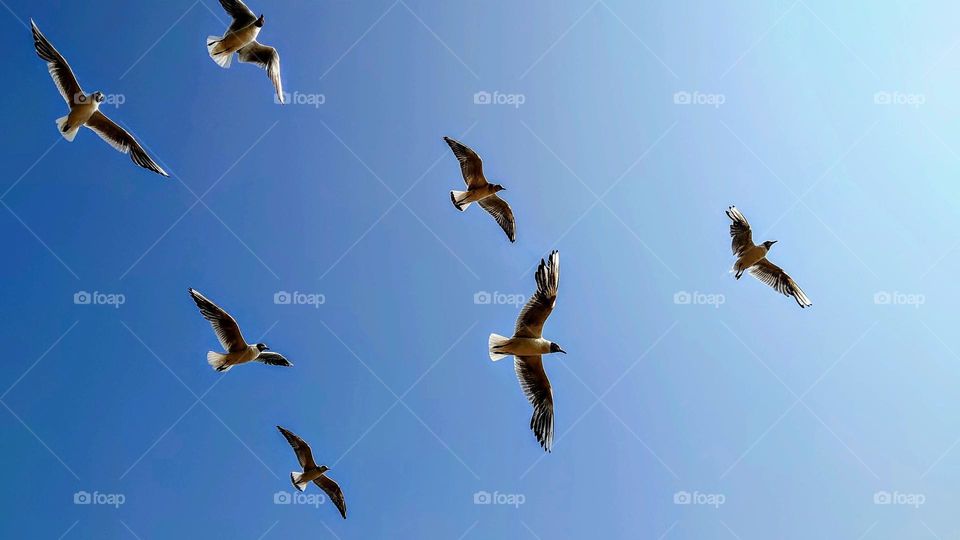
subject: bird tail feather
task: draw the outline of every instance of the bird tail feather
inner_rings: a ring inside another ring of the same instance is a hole
[[[232,62],[233,54],[217,50],[217,46],[222,39],[218,36],[208,36],[207,41],[207,49],[210,56],[219,66],[225,69],[229,68]]]
[[[460,211],[463,211],[470,206],[471,202],[463,203],[458,203],[458,199],[459,200],[467,195],[467,192],[463,191],[455,191],[453,190],[450,192],[452,204]]]
[[[494,350],[506,343],[511,339],[497,334],[490,334],[488,342],[490,360],[496,361],[512,355],[498,352]]]
[[[302,479],[304,474],[293,471],[290,475],[292,484],[298,491],[303,492],[309,482]]]
[[[226,365],[227,361],[227,355],[226,355],[212,351],[207,352],[207,358],[208,364],[212,366],[216,371],[228,371],[232,366]]]
[[[59,131],[68,142],[72,142],[74,139],[78,131],[80,126],[72,127],[67,125],[68,120],[69,116],[63,116],[65,117],[58,118],[56,122]]]

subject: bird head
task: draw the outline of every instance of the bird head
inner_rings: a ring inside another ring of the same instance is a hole
[[[101,103],[104,101],[105,97],[103,93],[99,91],[95,91],[93,95],[94,101],[97,103]]]
[[[330,468],[329,467],[325,465],[322,465],[318,467],[320,474],[322,474],[330,470]]]
[[[762,245],[769,251],[773,244],[774,244],[778,241],[775,240],[773,241],[764,241]]]
[[[499,184],[495,184],[492,186],[495,192],[497,192],[502,191],[507,189],[503,186]]]
[[[264,16],[262,13],[255,22],[254,25],[259,28],[263,27],[265,20]]]
[[[566,350],[565,352],[557,343],[551,343],[550,348],[550,352],[553,353],[557,353],[557,352],[561,353],[566,354]]]
[[[257,347],[259,351],[268,351],[270,350],[268,346],[264,343],[259,343],[255,346]]]

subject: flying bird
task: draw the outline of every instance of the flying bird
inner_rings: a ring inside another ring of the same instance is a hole
[[[302,473],[294,471],[290,473],[291,481],[298,491],[303,492],[308,484],[312,481],[325,492],[328,497],[336,506],[343,518],[346,519],[346,506],[344,497],[341,489],[337,483],[324,474],[331,469],[325,465],[318,466],[314,460],[311,449],[308,444],[295,434],[280,426],[276,426],[294,450],[303,471]]]
[[[730,234],[732,238],[732,251],[738,258],[730,272],[735,272],[735,278],[739,280],[745,270],[753,276],[783,294],[793,297],[802,309],[813,304],[796,282],[779,267],[769,261],[766,257],[773,244],[778,241],[765,241],[759,245],[753,244],[751,227],[743,215],[735,206],[731,206],[726,210],[726,214],[732,221],[730,228]]]
[[[234,20],[222,36],[207,36],[207,49],[210,56],[218,65],[225,69],[229,68],[232,62],[233,54],[237,53],[240,62],[254,64],[265,69],[275,88],[278,103],[285,103],[280,72],[280,62],[279,55],[275,48],[260,43],[256,41],[265,21],[263,14],[257,16],[240,0],[219,0],[222,7]]]
[[[449,137],[443,137],[460,163],[462,175],[468,191],[450,191],[451,201],[457,210],[463,211],[475,202],[492,216],[504,231],[511,242],[516,242],[516,226],[513,213],[508,203],[499,197],[497,193],[506,189],[502,185],[488,183],[483,173],[481,159],[472,149]]]
[[[99,91],[88,94],[84,92],[66,60],[47,39],[31,18],[31,25],[35,48],[38,56],[46,62],[49,72],[59,91],[69,107],[69,114],[56,120],[59,131],[67,141],[72,142],[81,127],[86,126],[117,150],[130,155],[133,162],[139,166],[164,176],[169,176],[146,152],[132,135],[99,111],[100,105],[105,99],[105,95]]]
[[[554,436],[554,408],[552,388],[543,366],[542,355],[552,353],[566,353],[559,345],[542,337],[543,326],[555,306],[559,280],[559,253],[553,250],[546,263],[541,259],[536,275],[537,290],[521,311],[517,320],[513,337],[509,338],[494,333],[489,336],[489,353],[491,360],[496,361],[511,355],[515,357],[514,365],[516,374],[522,389],[533,407],[533,413],[530,426],[544,450],[551,452]]]
[[[244,339],[237,323],[228,313],[194,289],[190,288],[189,292],[204,318],[210,322],[223,348],[227,351],[225,354],[212,351],[207,352],[208,363],[217,371],[227,371],[236,365],[254,361],[275,366],[291,367],[293,364],[280,354],[272,351],[263,343],[248,345]]]

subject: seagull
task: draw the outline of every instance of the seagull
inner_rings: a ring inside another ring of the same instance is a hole
[[[226,354],[209,351],[207,355],[208,363],[217,371],[227,371],[236,365],[256,361],[275,366],[292,367],[292,363],[278,353],[273,352],[263,343],[248,345],[245,341],[237,323],[228,313],[194,289],[188,288],[189,292],[204,318],[210,322],[222,346],[227,352]]]
[[[105,96],[100,90],[88,95],[84,92],[66,60],[47,39],[31,18],[31,25],[35,48],[38,56],[46,62],[52,78],[70,110],[69,114],[56,120],[59,131],[67,141],[72,142],[81,127],[86,126],[117,150],[125,154],[129,153],[133,162],[139,166],[166,177],[169,176],[145,151],[133,136],[99,111],[100,104],[105,100]]]
[[[745,270],[753,276],[783,294],[793,297],[802,309],[808,307],[813,304],[796,282],[779,267],[767,260],[766,256],[770,249],[777,241],[766,241],[759,245],[753,244],[751,227],[743,215],[735,206],[731,206],[726,210],[726,214],[732,221],[730,228],[730,234],[732,238],[732,251],[738,258],[730,272],[735,272],[735,278],[739,280]]]
[[[344,497],[341,489],[337,483],[323,474],[331,469],[325,465],[317,466],[308,444],[295,434],[280,426],[276,426],[294,450],[303,470],[302,474],[295,471],[290,473],[291,481],[298,491],[303,492],[310,481],[312,481],[325,492],[338,509],[343,518],[346,519],[346,506]]]
[[[219,0],[223,8],[234,20],[223,36],[207,36],[207,49],[210,56],[218,65],[225,69],[230,67],[234,53],[238,54],[240,62],[255,64],[265,69],[275,88],[278,102],[284,104],[284,97],[280,72],[280,61],[278,53],[275,48],[261,44],[256,39],[262,28],[265,20],[263,15],[256,16],[241,0]]]
[[[512,338],[491,334],[488,341],[490,358],[494,361],[513,355],[515,371],[521,387],[534,409],[530,426],[544,450],[551,452],[554,436],[554,420],[552,388],[543,366],[542,355],[552,353],[567,353],[559,345],[542,337],[543,326],[555,306],[559,280],[559,253],[555,250],[550,255],[548,264],[541,259],[536,275],[537,291],[520,312]]]
[[[504,231],[511,242],[516,242],[516,227],[513,213],[508,203],[499,197],[496,193],[507,189],[499,184],[490,184],[483,175],[481,159],[472,149],[449,137],[444,137],[444,141],[448,144],[460,163],[462,175],[467,187],[467,191],[450,191],[451,201],[457,210],[463,211],[475,201],[493,217]]]

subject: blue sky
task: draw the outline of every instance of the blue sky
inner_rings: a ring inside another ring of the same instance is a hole
[[[298,534],[346,538],[947,538],[957,536],[960,341],[953,325],[958,263],[958,89],[957,5],[944,2],[862,7],[815,0],[740,3],[595,1],[443,2],[396,0],[252,3],[267,19],[260,40],[279,49],[285,89],[303,102],[279,108],[265,73],[245,64],[223,71],[207,57],[202,40],[225,29],[226,16],[214,0],[151,3],[2,1],[0,43],[8,53],[0,219],[8,260],[1,268],[4,310],[0,336],[8,350],[0,396],[3,443],[0,536],[7,538],[277,538]],[[530,411],[509,364],[488,361],[487,334],[510,332],[519,308],[507,302],[475,303],[476,294],[530,295],[533,265],[555,247],[562,255],[560,297],[545,332],[570,354],[546,361],[555,393],[557,440],[553,454],[543,455],[528,428]],[[68,145],[53,126],[65,110],[25,26],[31,17],[71,64],[84,87],[124,99],[104,112],[130,129],[173,176],[169,181],[138,168],[86,130]],[[195,286],[236,316],[249,339],[261,339],[296,363],[290,370],[251,365],[218,375],[204,361],[217,342],[185,291]],[[755,240],[779,239],[770,257],[794,277],[815,303],[806,311],[751,278],[732,280],[726,206],[736,204],[753,224]],[[447,193],[463,184],[443,136],[459,138],[479,153],[517,215],[518,241],[513,245],[478,208],[456,213]],[[275,424],[301,434],[345,491],[350,519],[342,521],[330,504],[280,504],[297,461]],[[323,299],[320,305],[274,303],[284,290]],[[124,301],[120,306],[74,303],[82,291]],[[81,491],[123,504],[74,504]],[[478,91],[522,105],[474,103]]]

